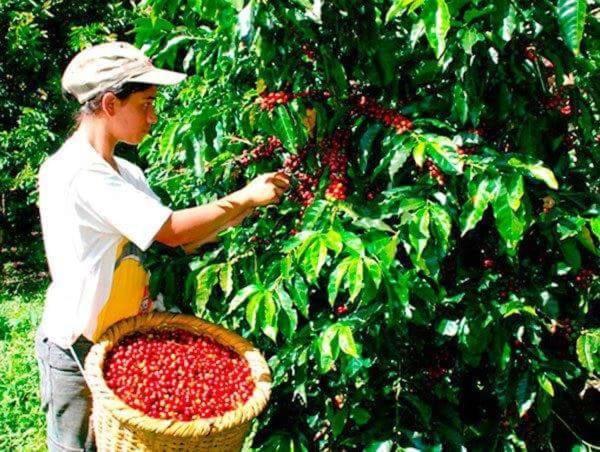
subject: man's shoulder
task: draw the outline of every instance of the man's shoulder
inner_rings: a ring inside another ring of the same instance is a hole
[[[87,169],[93,170],[102,168],[89,152],[86,152],[74,137],[69,137],[55,153],[51,155],[44,161],[40,167],[39,174],[40,181],[51,179],[53,180],[59,179],[65,182],[72,179],[80,172]]]
[[[121,157],[116,157],[115,155],[115,159],[121,168],[125,168],[128,172],[134,176],[139,179],[140,178],[144,179],[145,178],[143,170],[139,166],[132,162],[128,160]]]
[[[74,157],[73,147],[71,139],[69,137],[54,153],[47,157],[40,167],[39,171],[40,177],[46,177],[51,176],[55,173],[64,174],[66,170],[74,164],[73,155]]]

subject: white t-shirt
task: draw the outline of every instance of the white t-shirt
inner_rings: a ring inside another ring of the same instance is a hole
[[[94,149],[81,132],[75,132],[58,151],[46,160],[39,171],[39,206],[45,250],[52,281],[47,291],[41,328],[50,340],[67,349],[82,334],[92,341],[97,333],[98,318],[105,304],[114,291],[113,280],[117,262],[122,261],[124,245],[144,251],[151,245],[156,234],[172,213],[151,190],[140,167],[117,156],[118,173]]]

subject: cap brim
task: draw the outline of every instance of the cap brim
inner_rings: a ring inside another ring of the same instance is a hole
[[[179,83],[185,79],[187,75],[183,73],[156,68],[154,68],[149,71],[134,77],[127,80],[130,82],[135,82],[151,84],[156,85],[173,85]]]

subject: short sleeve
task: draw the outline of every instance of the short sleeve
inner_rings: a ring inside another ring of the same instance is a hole
[[[160,198],[151,188],[143,171],[140,167],[125,159],[117,157],[118,162],[120,167],[124,167],[128,172],[131,177],[135,182],[137,187],[151,197],[160,202],[162,202]]]
[[[152,243],[157,233],[172,213],[172,210],[165,206],[155,198],[127,181],[121,176],[113,171],[98,167],[90,169],[82,169],[73,180],[72,193],[76,207],[77,215],[90,217],[81,219],[89,224],[93,224],[100,228],[104,228],[105,232],[118,232],[131,241],[141,249],[146,250]]]

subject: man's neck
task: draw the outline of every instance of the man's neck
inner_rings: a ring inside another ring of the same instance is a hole
[[[77,130],[79,132],[83,134],[83,135],[98,154],[118,172],[117,164],[114,158],[114,151],[116,144],[116,140],[107,130],[102,122],[92,119],[86,120],[84,119]]]

